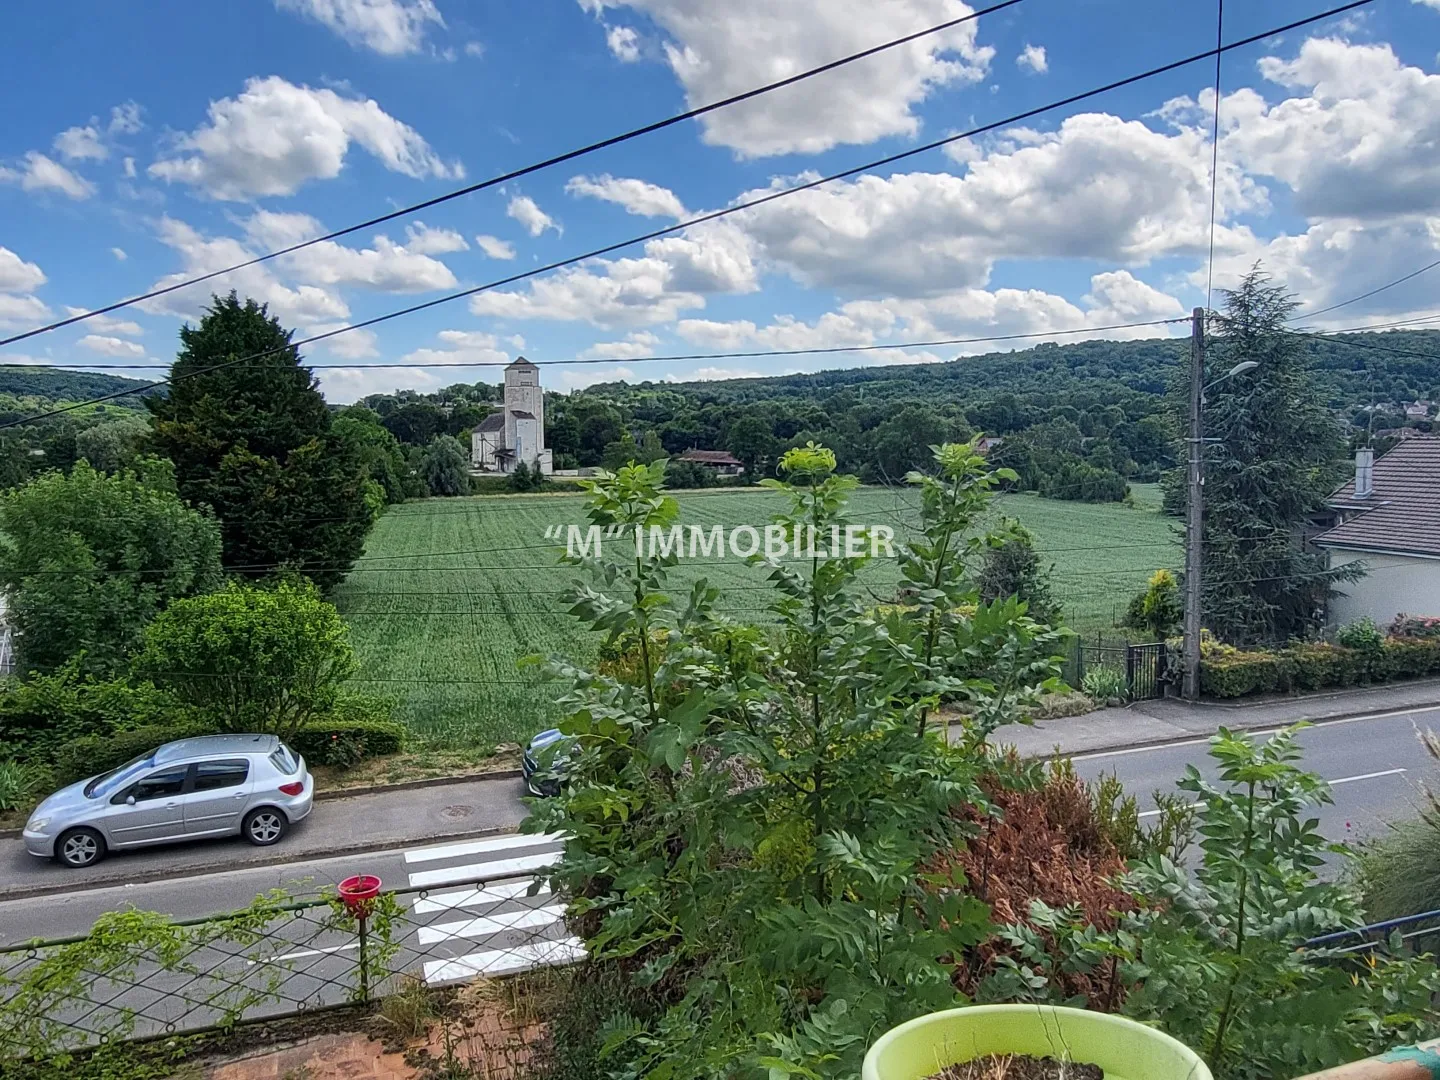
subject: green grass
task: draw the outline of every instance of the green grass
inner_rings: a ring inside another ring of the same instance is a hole
[[[334,598],[349,623],[362,668],[357,687],[398,698],[400,718],[425,742],[443,747],[521,741],[554,720],[556,688],[516,665],[526,655],[559,653],[579,658],[592,657],[597,641],[566,614],[560,598],[576,571],[555,564],[556,546],[543,538],[546,526],[583,522],[581,495],[521,495],[427,500],[394,507],[377,524],[362,559]],[[1157,565],[1175,565],[1178,552],[1153,490],[1141,489],[1135,508],[1067,503],[1020,495],[999,499],[1000,511],[1018,518],[1034,532],[1045,560],[1054,562],[1055,590],[1072,624],[1082,632],[1108,626]],[[770,594],[762,569],[730,558],[684,560],[672,574],[678,598],[689,581],[703,574],[722,589],[722,611],[760,617]],[[767,491],[682,492],[682,521],[702,525],[764,524],[783,504],[783,498]],[[902,538],[916,516],[914,492],[872,488],[857,492],[851,508],[861,524],[890,524]],[[877,559],[865,576],[880,596],[887,595],[896,578],[892,563]]]

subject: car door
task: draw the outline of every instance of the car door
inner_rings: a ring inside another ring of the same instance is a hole
[[[113,796],[104,824],[111,844],[118,847],[184,838],[183,796],[188,787],[190,766],[186,764],[161,768],[145,776]]]
[[[241,814],[245,807],[253,786],[249,761],[243,758],[209,760],[195,763],[191,791],[182,797],[185,834],[189,837],[208,835],[222,835],[237,831]]]

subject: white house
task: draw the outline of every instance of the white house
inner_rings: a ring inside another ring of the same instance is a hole
[[[503,407],[493,412],[472,430],[472,463],[475,468],[489,472],[510,473],[520,462],[547,475],[553,472],[552,453],[545,445],[543,389],[540,384],[538,367],[523,357],[519,357],[504,369]]]
[[[1331,568],[1362,561],[1369,571],[1363,579],[1338,586],[1341,594],[1330,602],[1330,621],[1339,626],[1366,615],[1383,627],[1399,614],[1440,615],[1440,435],[1425,435],[1403,440],[1377,461],[1368,448],[1356,452],[1356,476],[1334,492],[1330,503],[1340,522],[1313,539],[1316,545],[1328,551]]]

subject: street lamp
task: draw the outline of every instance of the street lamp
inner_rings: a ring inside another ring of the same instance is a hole
[[[1190,701],[1198,700],[1200,655],[1203,498],[1203,431],[1202,416],[1206,392],[1231,378],[1259,367],[1259,362],[1248,360],[1239,362],[1224,375],[1207,384],[1204,380],[1204,309],[1196,307],[1192,312],[1192,338],[1189,425],[1189,494],[1187,502],[1186,575],[1186,592],[1183,629],[1183,695]]]

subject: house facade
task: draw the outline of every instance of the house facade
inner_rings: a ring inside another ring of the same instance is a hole
[[[692,448],[679,455],[676,460],[698,464],[703,466],[721,476],[740,476],[744,470],[744,463],[727,451],[701,450]]]
[[[552,453],[545,445],[543,389],[540,384],[539,368],[522,356],[504,369],[503,406],[489,415],[472,430],[472,466],[483,472],[511,473],[520,462],[549,476],[553,471]]]
[[[1440,616],[1440,435],[1423,435],[1401,441],[1377,461],[1369,449],[1357,451],[1355,477],[1336,490],[1329,503],[1339,522],[1312,539],[1315,545],[1327,551],[1331,568],[1361,562],[1368,572],[1358,581],[1341,584],[1330,606],[1329,621],[1340,626],[1367,615],[1383,627],[1401,613]]]

